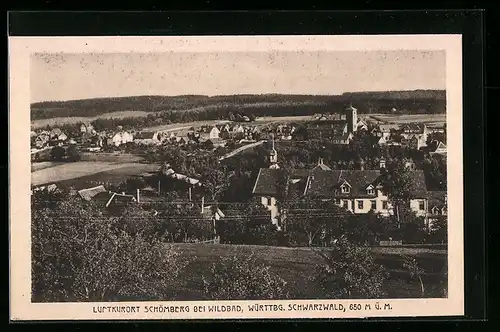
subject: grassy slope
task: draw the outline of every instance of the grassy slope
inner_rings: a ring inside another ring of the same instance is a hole
[[[135,163],[117,163],[101,161],[91,161],[85,162],[66,163],[32,172],[32,185],[43,185],[52,183],[56,183],[61,186],[73,186],[79,189],[84,188],[95,182],[111,182],[117,184],[122,182],[128,177],[145,172],[158,170],[159,166],[153,164]]]
[[[176,244],[185,259],[194,259],[171,291],[172,298],[187,300],[197,300],[204,299],[202,276],[208,272],[211,264],[219,261],[221,257],[232,256],[247,257],[253,252],[258,260],[270,265],[272,270],[282,276],[290,285],[295,292],[292,297],[297,299],[314,298],[321,298],[325,295],[308,278],[313,276],[316,264],[321,263],[321,258],[308,248],[290,248],[259,246],[227,245],[195,244]],[[387,267],[391,274],[391,279],[385,284],[390,298],[413,297],[420,297],[420,285],[414,281],[410,281],[407,274],[401,270],[402,262],[400,254],[402,253],[415,255],[420,264],[427,272],[424,281],[428,290],[427,297],[442,297],[439,284],[444,277],[441,272],[447,257],[445,251],[433,250],[374,248],[377,261]]]

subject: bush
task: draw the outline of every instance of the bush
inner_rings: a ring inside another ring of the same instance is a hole
[[[278,275],[270,271],[270,267],[257,262],[252,253],[252,255],[245,259],[234,257],[224,258],[220,261],[213,264],[210,270],[211,274],[209,278],[203,277],[205,292],[211,299],[218,300],[255,300],[278,299],[284,299],[288,298],[287,283]]]
[[[382,298],[385,294],[383,285],[388,276],[388,274],[383,266],[375,263],[375,260],[370,248],[366,247],[357,246],[351,243],[344,238],[340,238],[334,245],[331,251],[327,253],[319,252],[324,259],[324,263],[317,266],[317,272],[313,280],[317,282],[329,298],[345,298],[349,299],[360,298]]]
[[[178,253],[166,244],[153,239],[147,240],[142,233],[130,234],[117,228],[117,218],[104,215],[100,208],[77,199],[71,198],[58,201],[51,200],[51,207],[45,202],[47,193],[41,193],[39,197],[33,197],[32,220],[32,302],[98,301],[143,300],[164,299],[170,284],[188,262],[178,259]]]

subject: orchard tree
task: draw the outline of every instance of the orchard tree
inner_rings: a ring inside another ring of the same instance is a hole
[[[388,273],[382,265],[375,263],[375,259],[370,248],[358,246],[348,241],[345,237],[340,237],[330,250],[326,252],[318,250],[318,254],[323,258],[323,263],[317,266],[316,274],[313,278],[318,284],[328,298],[336,299],[341,298],[349,299],[362,298],[380,298],[385,296],[384,283],[388,277]]]
[[[412,257],[405,255],[403,257],[404,260],[403,267],[409,274],[410,278],[418,280],[420,285],[422,298],[425,294],[425,289],[422,277],[423,276],[425,271],[421,268],[417,262],[415,257]]]
[[[410,172],[401,161],[400,161],[391,165],[383,180],[383,192],[386,193],[393,203],[396,211],[396,217],[399,226],[401,224],[400,211],[403,206],[409,206],[410,197],[413,191],[413,185]]]
[[[225,257],[212,264],[209,274],[203,276],[205,294],[211,299],[216,300],[270,300],[287,299],[289,295],[287,282],[277,274],[272,272],[270,267],[257,261],[253,253],[250,256],[245,258],[236,256],[230,257]]]
[[[104,213],[102,207],[81,200],[74,195],[58,202],[57,206],[48,208],[34,198],[32,212],[32,301],[40,302],[90,301],[94,302],[139,299],[162,299],[173,281],[187,263],[186,259],[180,260],[174,249],[154,239],[148,240],[139,233],[133,235],[121,230],[117,227],[118,219]]]

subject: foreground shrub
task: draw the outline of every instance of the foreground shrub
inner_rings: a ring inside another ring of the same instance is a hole
[[[212,265],[209,277],[203,277],[205,292],[211,299],[238,300],[248,300],[281,299],[288,298],[287,284],[285,280],[271,271],[269,266],[259,263],[252,255],[247,258],[227,257]]]
[[[166,244],[153,239],[147,239],[140,233],[130,234],[117,228],[117,219],[103,214],[102,209],[77,199],[69,198],[57,202],[57,207],[45,208],[41,204],[32,209],[32,301],[37,302],[66,301],[113,301],[139,299],[143,300],[164,298],[167,289],[188,262],[180,260],[176,251]],[[40,204],[34,198],[34,205]]]
[[[375,263],[375,260],[370,248],[357,246],[341,237],[333,246],[329,252],[317,252],[324,258],[324,263],[317,266],[317,272],[313,278],[323,290],[329,298],[346,298],[350,299],[359,298],[379,298],[385,295],[383,285],[388,276],[388,274],[383,266]]]

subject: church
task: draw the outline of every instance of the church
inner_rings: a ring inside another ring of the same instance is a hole
[[[335,113],[324,115],[316,120],[309,123],[306,128],[307,134],[309,139],[320,139],[325,138],[332,139],[335,141],[344,142],[346,136],[352,135],[357,131],[358,123],[357,109],[351,105],[339,113]]]

